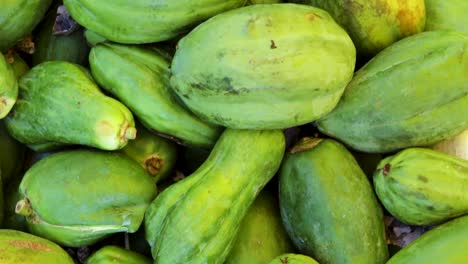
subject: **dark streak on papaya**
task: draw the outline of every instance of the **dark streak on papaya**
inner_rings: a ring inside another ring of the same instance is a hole
[[[232,79],[228,77],[224,77],[222,80],[222,82],[226,85],[224,86],[225,88],[226,94],[239,94],[239,91],[233,87],[232,83]]]
[[[391,166],[388,162],[387,165],[386,163],[383,169],[383,172],[382,172],[384,176],[387,176],[391,168]]]
[[[420,175],[418,175],[418,180],[423,181],[421,182],[427,183],[428,182],[428,178],[424,176]]]
[[[285,259],[280,259],[281,263],[283,264],[287,264],[288,262],[288,257],[283,258]]]
[[[431,211],[433,211],[435,209],[434,206],[430,205],[429,204],[426,208]]]
[[[271,39],[271,43],[270,48],[272,49],[276,49],[277,47],[273,39],[272,41]]]

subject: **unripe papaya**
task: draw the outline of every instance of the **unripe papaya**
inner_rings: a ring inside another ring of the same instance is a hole
[[[447,30],[458,31],[463,32],[468,34],[468,16],[466,15],[468,12],[468,1],[464,0],[447,0],[443,1],[437,0],[425,0],[426,6],[426,14],[427,14],[425,30],[427,31],[442,30]]]
[[[10,65],[6,60],[3,54],[0,53],[0,119],[3,119],[11,110],[16,102],[18,95],[18,82],[12,67]]]
[[[113,263],[132,264],[151,264],[153,263],[152,259],[146,257],[142,255],[132,251],[121,248],[117,246],[107,245],[92,254],[87,260],[87,264],[109,264]]]
[[[135,233],[143,221],[144,214],[147,207],[156,195],[156,188],[151,178],[140,165],[122,153],[110,152],[88,149],[80,149],[61,152],[45,157],[33,165],[26,173],[20,184],[19,190],[21,197],[16,206],[16,213],[26,216],[28,228],[32,233],[51,240],[61,245],[76,247],[90,245],[113,233],[122,232]]]
[[[456,135],[468,128],[468,35],[462,33],[445,31],[430,31],[411,36],[399,41],[381,52],[358,71],[347,87],[336,108],[317,122],[319,130],[325,134],[336,138],[355,149],[366,152],[383,153],[414,146],[427,146]]]
[[[269,264],[320,264],[312,258],[308,256],[305,255],[288,253],[289,254],[284,254],[279,256],[272,260]]]
[[[120,102],[103,94],[85,69],[78,65],[63,61],[50,61],[37,65],[21,78],[19,84],[19,100],[15,105],[12,112],[5,120],[8,131],[15,139],[36,149],[46,150],[58,145],[69,144],[77,144],[90,146],[106,150],[113,150],[120,149],[126,145],[128,140],[136,138],[135,123],[131,112]]]
[[[413,225],[432,225],[468,213],[468,161],[445,153],[429,149],[419,148],[408,148],[398,153],[384,159],[380,162],[374,175],[374,183],[376,192],[381,202],[390,213],[400,221]]]

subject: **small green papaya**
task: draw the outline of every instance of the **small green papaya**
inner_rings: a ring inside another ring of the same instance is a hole
[[[468,214],[468,161],[442,152],[423,148],[408,148],[392,156],[387,157],[380,162],[374,174],[374,184],[377,195],[384,206],[392,215],[402,222],[413,225],[429,225],[436,224],[461,215]]]
[[[3,54],[0,52],[0,119],[4,119],[11,110],[16,102],[18,95],[18,83],[13,69],[7,61]]]
[[[289,235],[301,253],[312,256],[322,264],[336,263],[363,264],[367,263],[372,264],[385,263],[388,257],[383,213],[369,181],[350,152],[340,142],[330,139],[306,138],[300,140],[285,157],[280,172],[279,185],[280,211],[283,222]]]
[[[128,141],[136,137],[135,123],[131,112],[120,102],[103,94],[85,69],[78,65],[63,61],[48,61],[35,66],[19,80],[19,94],[18,101],[15,105],[12,112],[5,119],[6,125],[9,132],[15,139],[36,149],[46,150],[53,146],[64,144],[77,144],[90,146],[106,150],[114,150],[123,148]]]
[[[464,0],[447,0],[443,1],[437,0],[425,0],[426,8],[426,24],[425,29],[426,31],[441,30],[453,30],[463,32],[468,34],[468,16],[466,15],[468,12],[468,1]]]
[[[90,68],[94,78],[101,87],[115,96],[130,109],[143,125],[150,129],[167,135],[182,143],[203,147],[208,147],[214,145],[221,131],[220,127],[209,124],[201,120],[177,102],[173,94],[169,83],[170,75],[170,60],[153,49],[136,46],[129,46],[112,43],[102,43],[93,47],[89,55]]]
[[[468,263],[468,255],[466,250],[468,243],[468,216],[462,216],[460,217],[445,223],[423,234],[423,235],[412,242],[406,247],[397,252],[386,264],[419,264],[436,263],[459,264]]]
[[[312,258],[308,256],[305,255],[288,253],[289,254],[285,254],[278,256],[272,260],[269,264],[320,264]]]
[[[53,264],[74,264],[74,262],[67,252],[56,244],[50,241],[40,237],[27,233],[15,230],[4,229],[0,229],[0,259],[2,264],[38,264],[42,263]]]
[[[152,259],[146,257],[142,255],[132,251],[124,249],[120,247],[111,245],[108,245],[101,248],[92,254],[87,260],[87,264],[109,264],[113,263],[132,264],[151,264],[153,263]]]
[[[337,139],[355,149],[365,152],[383,153],[416,146],[428,146],[456,135],[468,128],[468,68],[468,35],[456,32],[444,31],[430,31],[411,36],[399,41],[381,52],[358,71],[347,87],[337,106],[333,111],[317,121],[318,127],[321,132]]]
[[[141,224],[147,207],[156,195],[156,188],[151,178],[140,165],[123,154],[116,152],[107,152],[90,149],[79,149],[56,153],[39,160],[25,173],[19,188],[21,199],[17,202],[16,213],[26,216],[28,228],[32,233],[51,240],[61,245],[76,247],[90,245],[113,233],[122,232],[135,233]]]
[[[351,1],[345,0],[288,0],[291,2],[311,5],[328,11],[336,21],[339,24],[348,32],[356,47],[358,55],[368,58],[372,57],[379,52],[402,38],[422,32],[424,28],[426,20],[425,0],[407,0],[403,1],[387,0],[355,0]]]
[[[219,264],[224,262],[234,244],[237,232],[246,213],[260,191],[273,176],[279,167],[285,148],[285,139],[283,133],[278,130],[240,130],[226,129],[215,145],[209,157],[194,173],[182,180],[171,185],[156,197],[145,213],[145,227],[146,237],[152,249],[152,253],[155,263],[164,264],[190,263],[194,264],[208,263]]]
[[[356,57],[356,52],[353,43],[347,33],[323,10],[309,6],[293,4],[271,4],[267,5],[251,5],[222,13],[202,23],[180,40],[171,67],[172,74],[171,81],[172,87],[186,106],[205,121],[236,129],[281,129],[304,124],[315,120],[329,112],[336,106],[347,84],[352,79]]]
[[[258,264],[263,264],[267,263],[272,259],[279,255],[290,252],[295,250],[282,224],[276,197],[273,193],[264,188],[250,207],[240,226],[235,243],[224,264],[237,264],[241,263]]]
[[[140,164],[152,177],[154,182],[156,183],[168,177],[176,163],[177,157],[177,147],[174,142],[149,132],[148,130],[138,125],[137,126],[138,134],[136,138],[128,143],[121,151],[128,156]]]
[[[199,23],[219,13],[245,5],[246,0],[199,0],[195,1],[191,0],[159,0],[156,2],[149,0],[132,1],[124,0],[108,0],[104,1],[86,0],[63,0],[64,4],[72,16],[77,22],[85,27],[114,42],[130,44],[137,44],[157,42],[167,40],[186,32]]]
[[[33,30],[43,17],[53,0],[9,0],[7,1],[2,1],[0,11],[0,52],[4,52],[15,45],[20,40]]]

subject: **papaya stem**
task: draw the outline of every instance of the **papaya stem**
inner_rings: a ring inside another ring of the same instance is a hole
[[[125,137],[126,139],[130,139],[131,140],[136,138],[136,135],[137,131],[135,127],[127,127],[126,131],[125,132]]]
[[[21,199],[23,200],[18,201],[15,207],[15,213],[26,217],[31,216],[33,213],[33,211],[30,203],[28,199],[27,198]]]

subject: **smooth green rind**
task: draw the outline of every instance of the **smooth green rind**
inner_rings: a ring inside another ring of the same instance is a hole
[[[468,244],[468,216],[463,216],[445,223],[427,232],[404,248],[397,252],[386,264],[419,264],[436,263],[459,264],[468,263],[468,254],[465,252]]]
[[[383,153],[409,147],[430,145],[459,134],[468,127],[468,70],[468,35],[455,32],[425,32],[403,39],[380,53],[356,73],[354,78],[347,87],[337,107],[331,113],[316,122],[320,131],[341,141],[355,149],[366,152]]]
[[[154,200],[146,212],[145,219],[146,237],[152,248],[152,253],[155,263],[163,264],[190,263],[223,263],[235,241],[236,234],[244,216],[260,191],[273,176],[279,166],[284,153],[285,145],[285,139],[283,133],[277,130],[263,131],[226,129],[216,144],[209,157],[198,170],[186,178],[168,187]]]
[[[305,5],[287,4],[272,4],[268,5],[252,5],[226,12],[210,19],[201,24],[180,40],[171,67],[172,72],[171,83],[175,91],[187,107],[203,119],[209,122],[236,129],[280,129],[308,123],[331,111],[336,105],[345,87],[352,77],[356,58],[354,45],[348,35],[325,11]]]
[[[284,225],[289,235],[301,253],[311,256],[322,264],[335,263],[349,263],[372,264],[385,263],[388,257],[388,252],[385,235],[385,230],[382,210],[373,191],[372,186],[350,152],[340,143],[331,139],[304,138],[296,144],[289,154],[284,158],[280,174],[280,210]]]
[[[177,147],[174,142],[151,133],[141,126],[137,126],[138,134],[135,140],[130,141],[121,151],[128,156],[137,162],[151,175],[154,182],[156,183],[168,177],[176,163],[177,157]]]
[[[46,150],[43,145],[77,144],[90,146],[106,150],[114,150],[123,148],[129,140],[135,138],[136,131],[132,113],[120,102],[103,94],[85,69],[75,64],[62,61],[52,61],[42,63],[34,67],[19,80],[19,97],[10,115],[5,118],[8,130],[13,137],[24,144],[42,146],[41,150]]]
[[[124,0],[107,0],[103,1],[85,0],[63,0],[64,4],[69,12],[76,21],[85,27],[94,31],[105,38],[115,42],[130,44],[137,44],[157,42],[170,39],[188,31],[199,23],[208,18],[222,12],[243,6],[247,0],[200,0],[196,1],[190,0],[160,0],[156,2],[148,0],[136,0],[132,1]]]
[[[264,4],[271,4],[284,2],[281,0],[248,0],[246,5]]]
[[[436,224],[461,215],[468,214],[468,161],[456,157],[445,153],[429,149],[419,148],[408,148],[381,161],[374,174],[374,184],[377,195],[384,206],[392,215],[402,222],[413,225],[429,225]]]
[[[38,264],[42,263],[53,264],[73,264],[74,262],[67,252],[54,243],[43,238],[19,231],[4,229],[0,229],[0,262],[3,264]]]
[[[268,263],[271,264],[320,264],[312,258],[308,256],[305,255],[288,253],[289,254],[285,254],[278,256],[270,262]]]
[[[267,263],[272,259],[279,255],[295,251],[295,249],[282,225],[277,199],[275,195],[267,190],[263,190],[250,207],[247,213],[243,219],[240,227],[237,233],[237,237],[233,247],[224,263],[229,264],[249,263],[250,264],[263,264]]]
[[[88,29],[87,28],[84,32],[84,36],[89,46],[93,47],[102,42],[106,42],[107,40],[107,39],[93,31]]]
[[[395,0],[355,0],[351,1],[347,0],[288,0],[291,2],[311,5],[325,10],[329,12],[338,24],[340,24],[349,34],[356,46],[358,55],[363,57],[370,58],[385,48],[391,45],[402,38],[422,32],[426,23],[425,0],[409,0],[405,1]]]
[[[49,12],[43,22],[38,26],[38,30],[35,36],[34,43],[35,41],[35,51],[32,57],[32,64],[35,65],[39,64],[45,61],[50,61],[57,60],[66,61],[85,66],[88,64],[88,56],[90,49],[84,36],[84,29],[80,28],[68,35],[53,35],[53,29],[57,15],[55,8]]]
[[[18,95],[18,83],[16,78],[15,73],[10,65],[6,60],[3,54],[0,53],[0,119],[3,119],[11,110],[16,102]]]
[[[33,165],[26,173],[20,185],[19,190],[22,198],[21,203],[26,202],[25,209],[31,208],[33,213],[26,213],[28,227],[31,232],[66,246],[78,247],[92,244],[108,235],[118,232],[135,232],[142,222],[146,208],[156,195],[156,188],[151,178],[140,165],[126,156],[120,153],[84,149],[56,153],[42,159]],[[23,213],[18,202],[16,210],[17,213]]]
[[[117,246],[108,245],[103,247],[91,255],[87,260],[87,264],[109,264],[113,263],[132,264],[151,264],[154,262],[150,259],[142,255],[132,251],[121,248]]]
[[[447,0],[443,1],[437,0],[425,0],[426,6],[426,24],[425,31],[442,30],[453,30],[463,32],[468,34],[468,16],[465,14],[468,14],[468,1],[464,0]]]
[[[53,0],[8,0],[1,2],[0,15],[0,52],[3,52],[12,47],[20,40],[32,31],[42,18],[46,12],[52,1]]]
[[[221,131],[220,127],[202,121],[188,110],[178,103],[173,94],[169,83],[170,75],[170,60],[154,50],[141,47],[106,43],[102,43],[92,48],[89,57],[91,72],[102,88],[114,95],[129,108],[145,127],[172,137],[181,143],[203,147],[208,147],[214,145]]]

